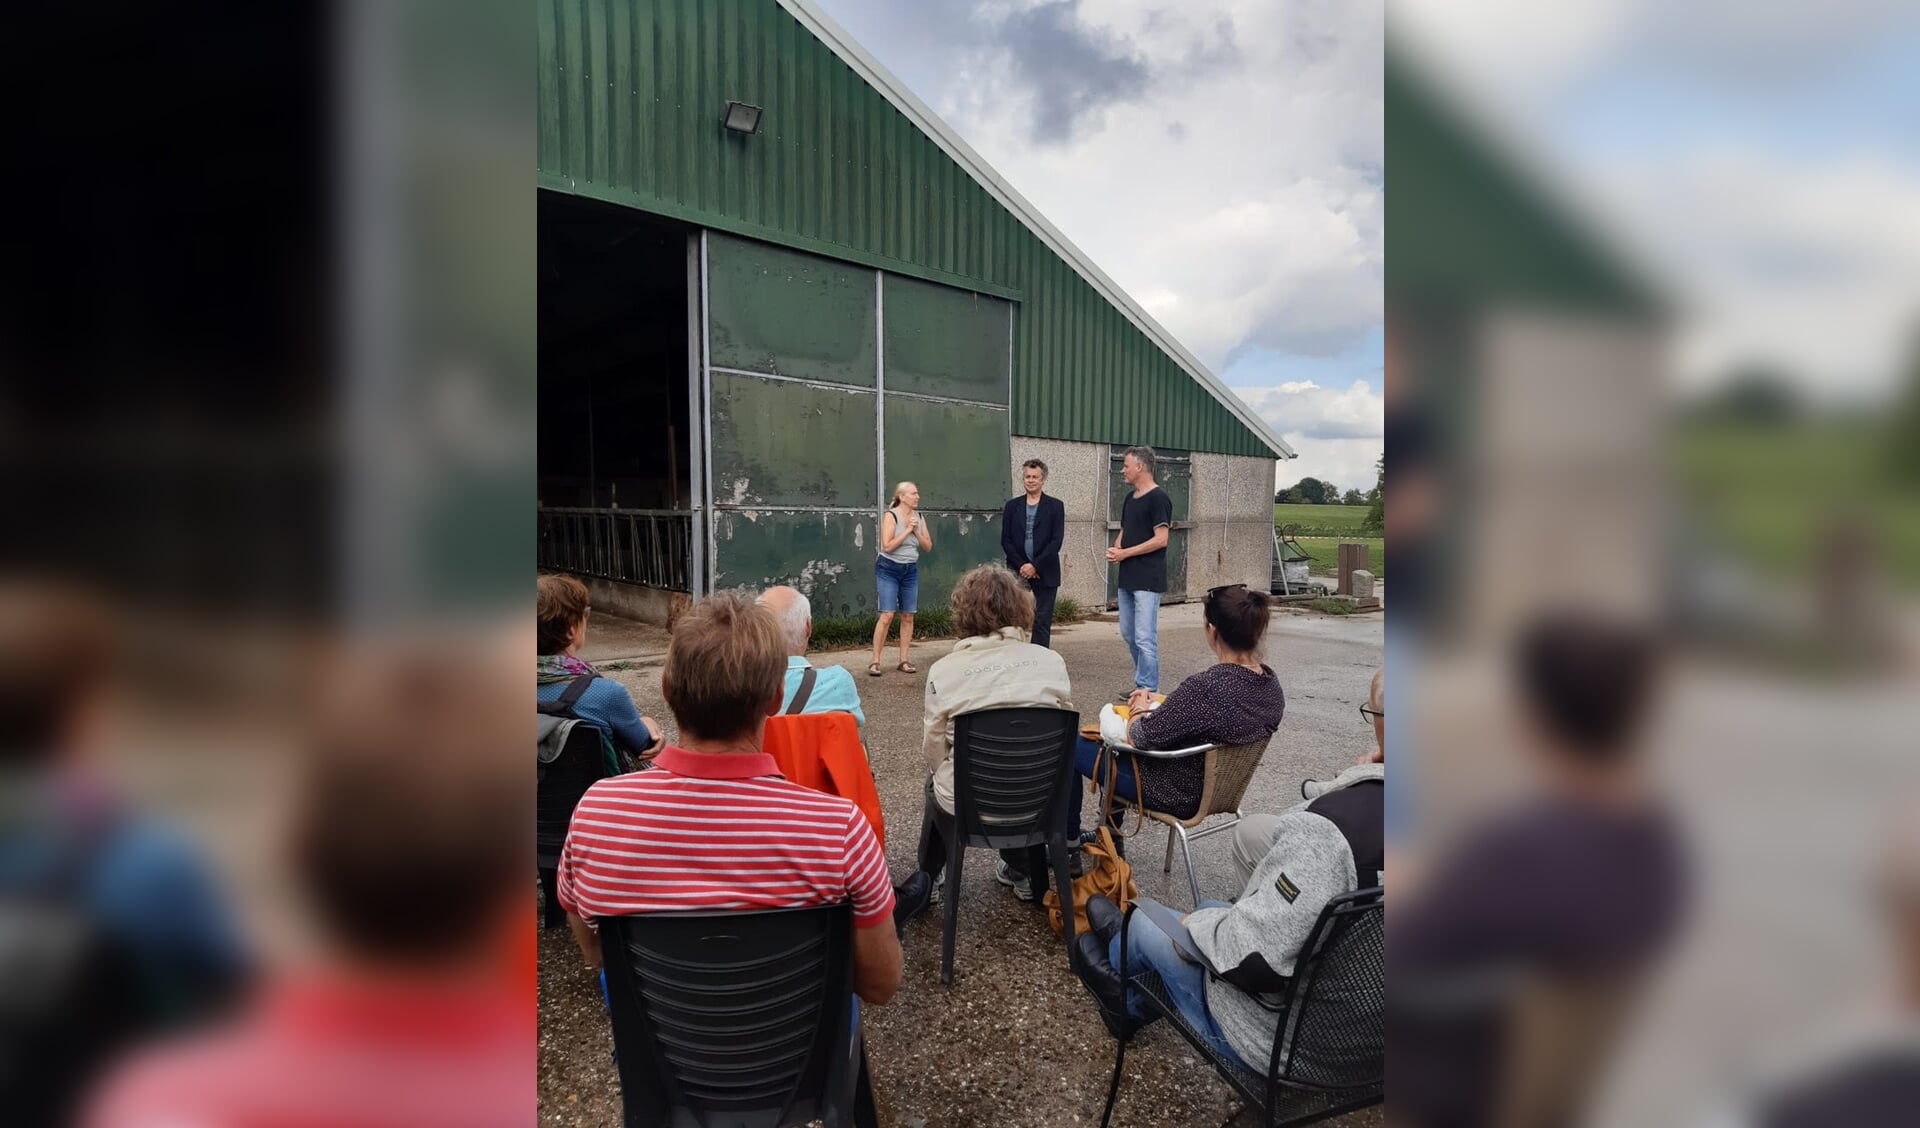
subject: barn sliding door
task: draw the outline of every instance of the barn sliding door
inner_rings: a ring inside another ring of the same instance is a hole
[[[873,564],[878,514],[897,479],[917,482],[936,548],[922,560],[921,607],[941,606],[959,571],[998,552],[998,508],[1009,486],[1010,303],[711,231],[703,235],[703,344],[707,442],[704,526],[708,533],[708,591],[791,583],[813,598],[816,618],[864,614],[874,608]]]

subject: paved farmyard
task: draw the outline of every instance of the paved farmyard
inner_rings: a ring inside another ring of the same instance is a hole
[[[1115,1049],[1039,910],[1019,902],[993,879],[991,851],[972,851],[964,870],[954,981],[945,991],[938,985],[939,923],[936,913],[915,921],[907,930],[905,982],[891,1006],[866,1010],[866,1040],[888,1122],[902,1126],[1036,1128],[1098,1122]],[[1276,810],[1297,801],[1300,780],[1332,776],[1366,750],[1373,737],[1357,711],[1382,652],[1382,616],[1337,617],[1277,612],[1265,651],[1287,694],[1286,718],[1261,765],[1244,810]],[[540,1120],[543,1125],[600,1126],[619,1124],[619,1099],[610,1038],[598,993],[565,931],[549,931],[540,945]],[[886,825],[887,856],[897,879],[911,870],[918,832],[923,778],[920,745],[923,675],[865,675],[866,654],[853,651],[815,656],[854,671],[868,718],[867,732]],[[1174,1033],[1151,1027],[1130,1048],[1115,1125],[1208,1128],[1226,1123],[1240,1110],[1232,1094]],[[1068,662],[1078,704],[1087,718],[1130,685],[1130,664],[1112,623],[1087,623],[1054,631],[1054,646]],[[1209,663],[1196,604],[1164,608],[1161,626],[1163,690]],[[1155,825],[1128,845],[1142,893],[1185,908],[1191,897],[1177,857],[1171,876],[1160,870],[1166,833]],[[1196,859],[1203,896],[1226,896],[1235,891],[1225,835],[1197,843]],[[659,665],[652,663],[612,673],[630,689],[642,711],[671,723],[659,691]],[[913,661],[923,670],[951,648],[948,641],[914,646]],[[1376,1109],[1331,1123],[1358,1126],[1384,1123]]]

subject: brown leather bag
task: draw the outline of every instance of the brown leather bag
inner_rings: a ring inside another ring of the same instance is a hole
[[[1107,824],[1117,780],[1117,756],[1104,756],[1108,771],[1107,800],[1102,812],[1097,840],[1083,845],[1083,873],[1071,883],[1076,935],[1090,931],[1086,910],[1087,901],[1094,895],[1104,896],[1123,911],[1138,897],[1138,890],[1132,878],[1130,865],[1119,853]],[[1064,937],[1064,922],[1057,892],[1050,887],[1043,898],[1055,937]]]
[[[1098,840],[1083,846],[1083,874],[1071,882],[1076,934],[1090,931],[1086,910],[1087,901],[1094,895],[1105,896],[1124,911],[1138,895],[1129,864],[1115,849],[1109,829],[1103,825],[1098,832]],[[1064,922],[1057,893],[1049,887],[1044,899],[1050,924],[1057,938],[1064,936]]]

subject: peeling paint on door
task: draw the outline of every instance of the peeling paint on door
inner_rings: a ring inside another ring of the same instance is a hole
[[[801,569],[799,578],[794,586],[804,593],[811,594],[819,585],[822,579],[835,579],[849,570],[846,564],[828,560],[813,560],[806,563]]]

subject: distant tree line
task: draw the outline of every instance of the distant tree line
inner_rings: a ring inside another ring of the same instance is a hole
[[[1341,493],[1336,485],[1313,477],[1305,477],[1293,486],[1277,491],[1274,498],[1276,504],[1338,505],[1359,507],[1371,505],[1378,493],[1378,486],[1374,491],[1364,492],[1352,487]]]

